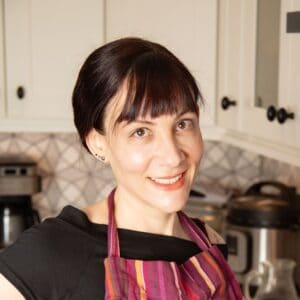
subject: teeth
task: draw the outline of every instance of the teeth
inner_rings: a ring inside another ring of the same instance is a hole
[[[150,178],[154,181],[161,184],[172,184],[178,181],[182,176],[182,174],[179,175],[175,177],[166,179],[158,178]]]

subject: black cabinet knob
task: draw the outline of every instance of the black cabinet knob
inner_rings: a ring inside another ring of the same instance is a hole
[[[276,108],[273,106],[269,106],[267,110],[267,118],[269,121],[273,121],[276,118],[277,112]]]
[[[235,100],[231,100],[227,97],[223,97],[221,103],[221,107],[225,110],[229,108],[231,106],[236,106],[236,102]]]
[[[23,99],[25,96],[25,91],[24,87],[20,86],[17,88],[17,96],[19,99]]]
[[[290,113],[285,110],[287,109],[281,108],[277,111],[277,119],[280,124],[286,123],[284,122],[288,119],[294,119],[294,113],[290,112]]]

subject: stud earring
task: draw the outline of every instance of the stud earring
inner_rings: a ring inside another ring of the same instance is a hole
[[[94,154],[96,158],[101,160],[103,163],[105,161],[105,157],[103,156],[101,156],[96,153]]]

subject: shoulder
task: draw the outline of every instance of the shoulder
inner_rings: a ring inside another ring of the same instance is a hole
[[[50,256],[52,260],[54,259],[68,261],[72,262],[80,256],[82,260],[95,246],[97,242],[101,242],[101,235],[93,230],[94,228],[83,211],[71,206],[66,206],[57,217],[50,218],[46,219],[41,223],[32,227],[24,232],[14,246],[21,245],[19,246],[28,247],[33,251],[37,251],[39,255]]]
[[[82,230],[73,225],[62,218],[58,217],[47,219],[40,224],[34,226],[24,232],[14,244],[8,247],[0,253],[0,272],[29,299],[33,299],[29,294],[37,295],[47,298],[49,291],[56,291],[58,295],[64,295],[75,287],[84,270],[96,243],[93,239]]]
[[[43,222],[28,229],[23,232],[16,242],[7,248],[1,253],[1,257],[5,257],[9,254],[16,254],[19,252],[23,252],[25,256],[28,251],[39,255],[34,257],[37,258],[41,255],[47,254],[51,255],[55,248],[65,244],[68,237],[68,232],[69,230],[67,224],[57,218],[50,218],[52,219],[47,219]]]

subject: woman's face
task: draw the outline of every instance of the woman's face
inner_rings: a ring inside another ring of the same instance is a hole
[[[126,199],[143,207],[147,207],[167,213],[171,213],[182,209],[186,202],[203,153],[203,146],[197,113],[183,111],[172,115],[163,115],[156,118],[147,117],[138,119],[131,123],[124,122],[113,125],[119,115],[126,96],[121,94],[113,100],[107,108],[105,122],[107,133],[103,138],[105,154],[111,166],[117,182],[117,190],[116,194],[119,198]]]

